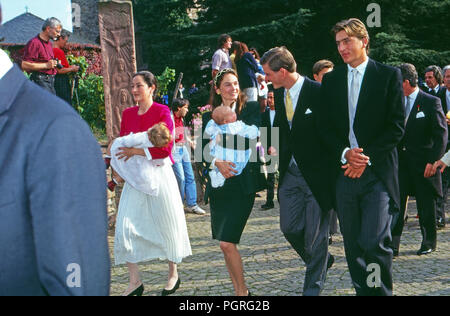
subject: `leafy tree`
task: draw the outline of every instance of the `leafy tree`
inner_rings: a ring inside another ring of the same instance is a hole
[[[371,57],[379,61],[395,65],[405,62],[413,63],[421,73],[428,64],[437,64],[443,66],[450,63],[450,34],[447,30],[450,7],[450,0],[323,0],[254,0],[250,1],[234,0],[221,1],[213,0],[134,0],[134,7],[137,35],[142,43],[142,58],[152,72],[161,73],[167,66],[184,73],[184,82],[186,87],[195,82],[203,95],[207,94],[211,74],[210,61],[215,50],[218,36],[223,33],[230,34],[234,40],[244,41],[251,47],[256,47],[261,55],[271,47],[285,45],[295,56],[300,73],[310,76],[312,67],[315,61],[325,58],[331,60],[336,64],[343,63],[336,49],[334,36],[329,32],[335,23],[346,18],[355,17],[365,22],[372,12],[367,10],[368,4],[376,2],[381,8],[381,27],[369,28],[371,43]],[[192,9],[196,10],[196,19],[189,15]],[[195,107],[205,104],[206,98],[202,104],[191,104]]]

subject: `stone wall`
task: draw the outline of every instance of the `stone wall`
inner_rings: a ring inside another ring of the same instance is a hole
[[[98,44],[100,44],[99,39],[98,6],[98,0],[72,0],[72,10],[74,26],[73,29],[73,33]],[[78,27],[77,22],[81,22]]]

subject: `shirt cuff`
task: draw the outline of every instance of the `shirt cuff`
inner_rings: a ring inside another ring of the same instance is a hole
[[[215,167],[215,163],[217,158],[214,158],[211,163],[210,166],[210,170],[213,170]]]
[[[345,160],[345,155],[347,152],[348,151],[351,149],[347,147],[348,148],[345,148],[341,156],[341,162],[342,164],[346,164],[347,162],[346,158]]]
[[[348,148],[345,148],[342,154],[341,158],[341,162],[342,164],[346,164],[347,162],[346,158],[345,160],[345,155],[348,150],[350,150],[350,148],[346,147]],[[368,166],[371,166],[371,163],[369,159],[368,164]]]
[[[145,148],[143,149],[147,158],[148,161],[153,160],[153,159],[150,153],[148,148]]]

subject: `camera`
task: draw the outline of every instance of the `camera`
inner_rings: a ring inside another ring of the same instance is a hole
[[[57,63],[56,67],[59,69],[63,69],[64,67],[60,62],[58,58],[55,59],[55,60]]]

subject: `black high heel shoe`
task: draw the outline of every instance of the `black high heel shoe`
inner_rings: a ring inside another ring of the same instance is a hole
[[[132,292],[126,296],[142,296],[142,295],[144,291],[144,287],[142,283],[141,285]]]
[[[172,289],[168,290],[164,289],[163,290],[161,294],[161,296],[167,296],[175,293],[176,291],[179,287],[181,283],[181,281],[179,277],[175,285]]]

